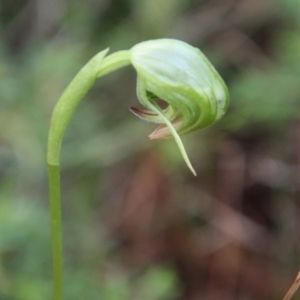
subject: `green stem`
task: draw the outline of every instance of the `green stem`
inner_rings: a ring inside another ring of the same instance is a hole
[[[52,115],[49,133],[48,142],[47,156],[49,183],[50,208],[51,214],[51,234],[52,250],[53,272],[53,300],[63,300],[63,264],[61,210],[60,187],[60,150],[63,137],[68,124],[74,112],[78,105],[94,84],[96,79],[126,65],[130,64],[130,51],[121,51],[104,58],[108,50],[104,50],[91,59],[78,73],[63,93],[55,107]]]
[[[60,193],[60,170],[59,166],[55,166],[48,164],[49,188],[50,200],[51,222],[52,255],[53,275],[53,300],[63,300],[63,272],[62,249],[62,235],[61,216]]]

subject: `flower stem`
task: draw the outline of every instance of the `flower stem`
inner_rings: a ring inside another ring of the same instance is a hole
[[[54,109],[51,120],[48,141],[47,156],[50,204],[51,218],[51,232],[52,250],[53,272],[53,300],[63,300],[63,258],[61,209],[60,186],[60,150],[63,137],[70,120],[75,110],[80,102],[92,87],[95,83],[96,79],[126,65],[130,64],[130,51],[120,51],[105,58],[108,49],[99,53],[90,60],[78,73],[68,86],[58,101]]]
[[[50,200],[51,222],[51,229],[52,251],[53,279],[53,300],[63,300],[63,271],[62,248],[62,228],[61,221],[60,188],[60,167],[58,166],[48,164],[49,188]]]

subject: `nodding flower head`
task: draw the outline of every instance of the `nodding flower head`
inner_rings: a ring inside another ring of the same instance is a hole
[[[137,72],[137,97],[145,109],[131,108],[132,112],[144,120],[155,122],[161,125],[150,135],[150,139],[161,139],[173,136],[185,161],[195,175],[179,135],[209,126],[221,118],[227,109],[229,98],[227,87],[217,72],[200,50],[178,40],[166,39],[159,39],[140,43],[128,50],[119,51],[107,56],[108,49],[101,51],[88,62],[78,73],[63,93],[56,105],[52,116],[48,142],[48,162],[52,165],[59,165],[60,148],[63,136],[69,122],[78,104],[93,85],[96,79],[132,63]],[[157,98],[165,101],[168,105],[164,110],[157,103]]]
[[[131,48],[131,62],[137,72],[138,79],[137,86],[137,95],[139,100],[146,109],[131,108],[131,111],[142,119],[162,124],[149,136],[152,139],[160,139],[167,138],[173,135],[186,161],[193,172],[178,134],[184,134],[211,125],[222,117],[226,111],[229,101],[229,96],[227,88],[224,82],[216,70],[200,50],[189,45],[181,41],[170,39],[161,39],[142,42]],[[157,98],[163,100],[169,105],[166,109],[161,109],[156,102]]]

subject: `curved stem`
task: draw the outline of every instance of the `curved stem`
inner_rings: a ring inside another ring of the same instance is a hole
[[[99,53],[90,60],[78,73],[65,90],[55,106],[52,116],[49,132],[48,144],[47,161],[49,165],[59,165],[60,161],[60,150],[62,139],[68,124],[77,106],[94,84],[97,77],[97,73],[99,70],[108,49]]]
[[[55,107],[52,115],[48,140],[47,156],[49,187],[50,206],[51,216],[51,234],[52,250],[53,272],[53,300],[63,300],[63,268],[61,210],[60,187],[60,150],[63,137],[68,124],[74,112],[78,105],[94,84],[96,79],[126,65],[130,64],[130,51],[121,51],[104,58],[109,49],[99,53],[88,62],[78,73],[63,93]]]

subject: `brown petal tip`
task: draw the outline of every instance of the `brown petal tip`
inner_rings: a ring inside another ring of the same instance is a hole
[[[172,135],[168,127],[164,124],[162,124],[152,132],[149,136],[150,139],[164,139],[172,137]]]
[[[144,118],[148,116],[157,116],[157,114],[149,110],[136,108],[134,107],[129,107],[129,109],[131,112],[139,117]]]

